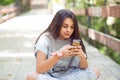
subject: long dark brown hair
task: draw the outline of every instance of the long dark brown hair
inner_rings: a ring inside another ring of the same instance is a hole
[[[80,45],[81,45],[83,50],[85,53],[86,54],[85,46],[84,45],[81,37],[79,31],[78,23],[76,18],[73,12],[69,10],[63,9],[61,10],[59,10],[54,17],[51,23],[45,31],[41,33],[37,39],[35,44],[36,44],[38,40],[43,33],[48,32],[52,35],[54,39],[57,39],[58,38],[60,33],[59,33],[62,26],[63,22],[66,18],[71,18],[73,20],[74,26],[74,31],[70,38],[71,38],[71,42],[72,44],[72,40],[75,39],[80,39]]]

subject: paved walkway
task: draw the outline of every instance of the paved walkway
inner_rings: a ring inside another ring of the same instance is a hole
[[[25,80],[26,74],[31,71],[33,70],[34,63],[34,44],[36,39],[41,32],[42,31],[47,27],[50,22],[52,18],[52,15],[50,15],[47,9],[34,9],[36,10],[32,10],[26,13],[22,14],[19,16],[5,22],[1,24],[0,25],[0,80]]]
[[[38,36],[40,32],[44,30],[48,25],[50,22],[52,18],[52,15],[49,14],[46,9],[35,9],[37,10],[33,10],[23,14],[10,20],[9,20],[2,24],[0,24],[0,47],[1,45],[0,50],[0,55],[1,57],[12,56],[19,56],[23,54],[25,54],[22,56],[27,56],[28,53],[31,54],[33,53],[33,48],[35,40]]]
[[[35,66],[34,51],[34,43],[39,34],[47,27],[51,20],[53,16],[49,14],[47,10],[45,9],[35,9],[37,10],[32,10],[19,16],[5,22],[6,23],[0,24],[0,80],[26,80],[26,75],[28,72],[33,71]],[[86,42],[85,43],[86,49],[88,54],[88,58],[90,65],[97,67],[101,72],[101,75],[99,79],[97,80],[120,80],[120,66],[113,61],[108,57],[101,54],[100,53],[97,49],[93,47]]]

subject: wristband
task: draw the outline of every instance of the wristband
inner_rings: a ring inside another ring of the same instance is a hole
[[[52,52],[52,54],[51,52],[52,56],[57,56],[60,60],[60,56],[61,58],[63,54],[60,52]]]

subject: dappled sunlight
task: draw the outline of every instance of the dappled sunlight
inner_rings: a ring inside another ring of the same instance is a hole
[[[93,40],[99,40],[97,41],[104,43],[102,44],[106,44],[106,40],[104,34],[96,31],[92,29],[89,29],[88,32],[89,37]]]
[[[23,45],[23,47],[30,48],[35,46],[32,46],[32,43],[28,42],[24,42]]]
[[[13,54],[12,54],[8,51],[3,51],[5,52],[0,51],[1,54],[0,54],[1,59],[3,56],[3,58],[6,57],[34,57],[34,53],[28,53],[24,52],[20,53],[20,52]],[[1,52],[2,52],[3,53],[1,53]]]
[[[35,38],[39,35],[38,34],[34,32],[35,33],[13,33],[5,34],[5,33],[0,35],[0,38],[9,38],[18,37],[31,38]]]
[[[9,53],[13,53],[26,52],[33,52],[33,48],[34,46],[35,40],[38,36],[38,34],[24,33],[20,33],[22,34],[18,33],[4,34],[2,32],[2,35],[0,35],[0,43],[2,47],[0,47],[0,51],[2,51],[0,53],[4,52],[5,50],[5,52],[8,51]]]
[[[49,24],[50,24],[52,17],[52,15],[32,15],[30,16],[22,16],[16,17],[10,20],[9,20],[2,24],[0,24],[0,30],[5,30],[3,29],[8,30],[19,30],[17,29],[24,30],[38,30],[45,29],[48,25]]]
[[[0,57],[16,57],[25,56],[23,57],[27,56],[31,56],[32,55],[33,57],[34,51],[34,43],[36,38],[29,35],[28,37],[22,36],[24,37],[20,36],[15,37],[17,36],[10,36],[4,37],[2,40],[0,36],[0,45],[1,43],[0,52]]]
[[[28,12],[20,15],[20,16],[15,17],[1,24],[0,25],[0,46],[1,44],[0,51],[0,57],[9,57],[26,56],[35,56],[33,55],[34,53],[34,47],[35,41],[41,32],[45,30],[47,28],[51,21],[53,17],[53,15],[47,14],[40,14],[40,11],[39,10],[35,10],[36,11],[38,12],[35,14],[34,10],[32,11],[31,10],[28,14]]]
[[[111,26],[115,23],[115,19],[117,18],[114,17],[107,17],[106,24],[107,22],[107,25]]]
[[[65,6],[63,4],[53,3],[52,8],[53,11],[52,12],[54,15],[58,10],[62,9],[65,9]]]
[[[95,34],[93,30],[89,29],[88,32],[89,37],[91,37],[94,41],[96,39]]]

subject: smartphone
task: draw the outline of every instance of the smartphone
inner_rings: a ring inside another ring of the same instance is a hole
[[[73,39],[72,45],[75,46],[79,46],[80,44],[80,39]]]

